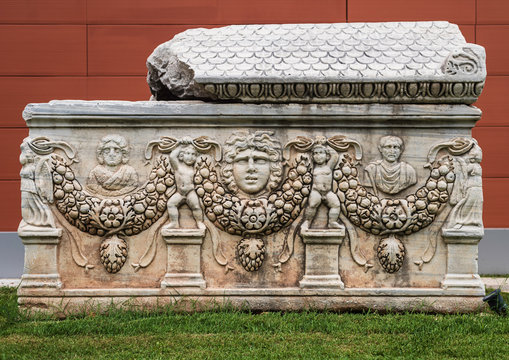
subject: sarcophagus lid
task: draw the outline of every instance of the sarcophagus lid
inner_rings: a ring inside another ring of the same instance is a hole
[[[486,75],[485,50],[480,46],[466,42],[457,25],[442,21],[432,22],[347,23],[325,24],[240,25],[210,29],[198,28],[185,31],[157,47],[147,61],[149,85],[155,100],[188,99],[194,98],[227,101],[258,102],[383,103],[473,103],[481,93]]]

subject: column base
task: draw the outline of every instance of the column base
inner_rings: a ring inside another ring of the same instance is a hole
[[[442,229],[442,236],[447,246],[447,272],[441,283],[441,287],[445,290],[477,290],[482,296],[485,291],[485,287],[478,273],[477,256],[478,258],[478,243],[482,238],[485,230],[481,227],[466,226],[458,229],[450,228],[446,229]]]
[[[198,287],[202,289],[206,288],[206,283],[201,273],[192,274],[190,273],[185,273],[181,274],[175,273],[166,273],[161,283],[161,288],[164,289],[169,288],[192,287]]]
[[[481,278],[478,274],[446,274],[443,281],[441,283],[441,287],[445,290],[449,290],[468,289],[470,290],[475,289],[485,292],[485,287],[483,282]]]
[[[37,288],[52,289],[58,289],[62,288],[62,283],[58,273],[57,258],[57,250],[62,234],[62,229],[47,227],[40,227],[27,224],[22,220],[18,229],[18,236],[20,237],[25,248],[24,273],[21,278],[20,288],[31,289]]]
[[[442,229],[442,236],[445,243],[450,244],[473,244],[477,245],[484,235],[484,228],[480,227],[465,226],[459,229],[451,229],[453,228]]]
[[[18,228],[18,235],[21,239],[24,245],[40,244],[45,245],[58,245],[60,241],[62,234],[62,229],[49,227],[42,227],[30,225],[27,224],[22,220]]]
[[[20,288],[31,289],[36,288],[40,288],[61,289],[62,287],[62,283],[59,274],[23,274],[21,278]]]
[[[345,287],[339,275],[304,275],[303,279],[299,283],[300,288],[335,288],[335,289],[339,288],[343,290]]]

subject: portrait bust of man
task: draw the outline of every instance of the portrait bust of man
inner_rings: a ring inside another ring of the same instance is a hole
[[[261,131],[257,131],[252,134],[245,132],[239,132],[235,133],[228,139],[224,148],[224,164],[221,170],[224,182],[228,189],[234,193],[241,192],[249,196],[265,192],[269,192],[276,188],[281,180],[282,175],[281,152],[281,144],[271,136],[272,132]]]
[[[404,144],[401,138],[394,136],[384,136],[379,140],[378,150],[383,158],[370,163],[365,169],[365,173],[367,182],[367,186],[371,186],[376,196],[380,193],[391,194],[396,194],[413,185],[417,182],[415,169],[409,164],[399,160],[404,150]]]
[[[138,176],[136,170],[127,164],[129,160],[129,147],[126,139],[119,135],[109,135],[102,138],[96,152],[97,159],[99,163],[89,174],[86,182],[87,190],[93,193],[108,196],[114,196],[126,194],[134,190],[138,187]]]

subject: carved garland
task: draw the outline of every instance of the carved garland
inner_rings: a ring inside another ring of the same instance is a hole
[[[168,199],[175,191],[175,180],[167,159],[161,156],[149,175],[149,179],[141,189],[122,198],[102,199],[91,196],[82,190],[82,186],[75,178],[74,173],[67,162],[60,155],[52,154],[51,171],[55,203],[58,210],[70,224],[84,232],[103,237],[101,245],[101,261],[108,272],[115,273],[121,269],[127,258],[128,248],[125,237],[138,234],[147,229],[161,217],[166,210],[166,203]]]
[[[243,237],[237,245],[237,254],[242,265],[247,271],[257,271],[262,264],[265,252],[265,245],[261,237],[279,231],[290,224],[300,215],[302,208],[309,194],[312,181],[311,165],[308,156],[300,156],[288,172],[288,178],[283,182],[282,189],[274,192],[266,197],[251,199],[240,198],[228,192],[226,188],[218,181],[218,176],[212,163],[202,158],[198,164],[198,168],[194,180],[196,192],[200,198],[207,218],[218,228],[233,235],[238,235]]]

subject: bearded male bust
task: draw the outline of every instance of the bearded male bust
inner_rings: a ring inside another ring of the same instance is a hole
[[[404,149],[404,144],[401,138],[394,136],[383,136],[379,142],[378,149],[383,159],[371,162],[365,169],[365,173],[368,186],[372,187],[373,191],[377,197],[380,193],[387,194],[396,194],[415,184],[417,180],[415,169],[408,163],[399,160]]]

